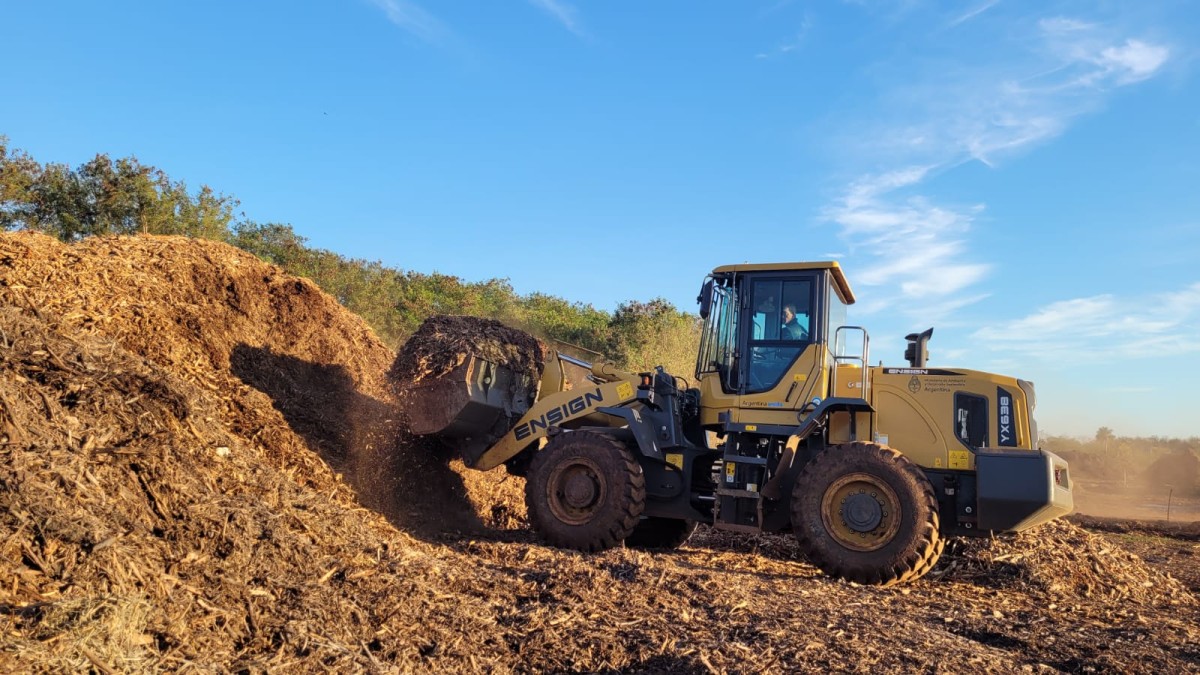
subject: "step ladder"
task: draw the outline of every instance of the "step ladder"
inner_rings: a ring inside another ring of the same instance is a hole
[[[748,532],[758,532],[762,530],[763,518],[763,496],[760,491],[767,478],[767,458],[740,453],[755,450],[755,444],[744,435],[738,434],[727,438],[715,495],[716,499],[713,506],[716,526],[720,529]]]

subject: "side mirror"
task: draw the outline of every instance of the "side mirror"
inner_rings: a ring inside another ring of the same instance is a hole
[[[699,316],[703,319],[707,319],[711,310],[713,281],[712,279],[708,279],[703,285],[697,300],[700,306],[699,311]]]

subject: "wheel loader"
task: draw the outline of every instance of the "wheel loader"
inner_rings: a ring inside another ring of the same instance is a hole
[[[548,359],[540,379],[473,356],[435,386],[439,422],[418,432],[437,435],[459,448],[467,466],[484,471],[502,466],[526,479],[526,499],[532,527],[552,545],[590,552],[623,545],[667,549],[684,543],[698,523],[738,532],[793,532],[808,559],[831,575],[864,584],[888,585],[918,579],[935,566],[948,537],[1018,532],[1071,512],[1073,503],[1067,462],[1038,447],[1034,384],[1023,379],[958,368],[931,368],[926,365],[932,329],[910,336],[903,366],[870,366],[867,330],[846,324],[846,309],[856,299],[837,261],[718,266],[705,280],[698,300],[703,329],[694,382],[664,371],[633,373],[557,353]]]

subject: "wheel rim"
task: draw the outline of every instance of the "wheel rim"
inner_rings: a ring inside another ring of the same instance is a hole
[[[606,486],[599,466],[594,462],[585,458],[575,458],[556,467],[550,476],[547,484],[550,510],[556,518],[567,524],[580,525],[589,522],[604,501]]]
[[[841,477],[827,488],[822,498],[822,519],[829,534],[842,546],[857,551],[872,551],[881,548],[892,540],[899,528],[900,516],[899,500],[894,490],[881,478],[865,473],[853,473]]]

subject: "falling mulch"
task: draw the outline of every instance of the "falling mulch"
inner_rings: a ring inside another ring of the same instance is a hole
[[[313,286],[220,243],[157,237],[90,239],[71,247],[35,234],[0,234],[0,670],[36,672],[312,672],[642,672],[716,673],[852,671],[999,672],[1195,671],[1200,659],[1197,599],[1169,575],[1107,540],[1063,521],[1012,538],[955,541],[929,578],[884,590],[826,578],[804,560],[791,537],[735,535],[704,528],[675,553],[618,549],[590,555],[544,547],[522,528],[521,479],[497,472],[474,473],[404,433],[386,377],[393,356],[358,320]]]

